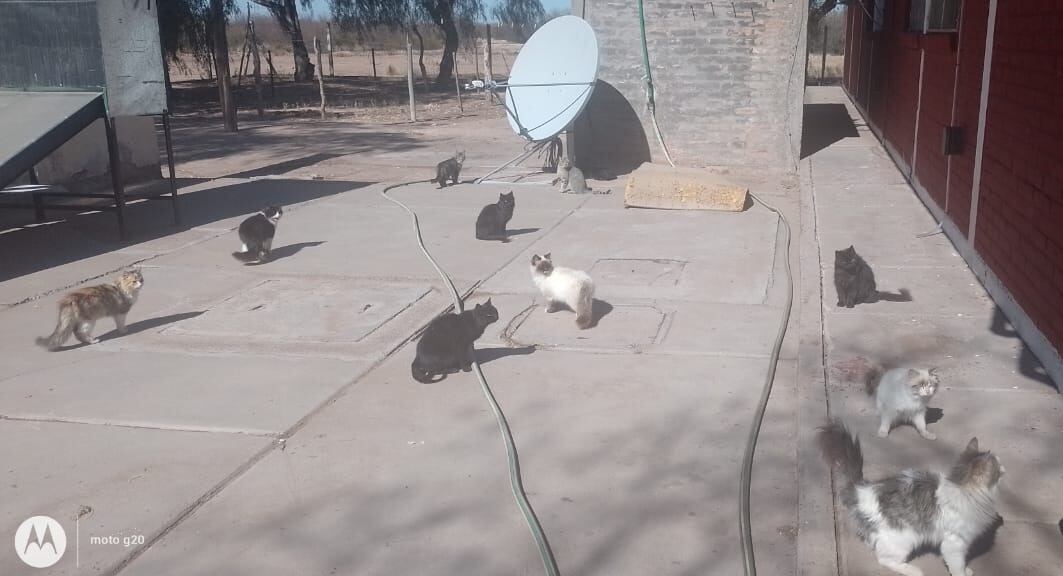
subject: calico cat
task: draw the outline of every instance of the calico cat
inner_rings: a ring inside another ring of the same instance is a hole
[[[558,175],[551,183],[555,185],[560,184],[559,189],[561,193],[584,194],[590,193],[599,194],[609,194],[612,190],[598,190],[587,187],[585,176],[581,169],[573,165],[569,158],[563,156],[560,161],[558,168]]]
[[[879,437],[887,437],[893,425],[899,421],[910,421],[922,437],[929,440],[935,440],[937,436],[927,431],[925,418],[928,403],[938,389],[939,379],[935,369],[895,368],[884,372],[880,369],[872,370],[868,375],[866,386],[867,393],[875,398],[877,411],[880,417]]]
[[[65,295],[58,303],[59,314],[56,328],[48,338],[36,338],[37,344],[51,351],[59,349],[72,333],[84,344],[94,344],[99,341],[91,335],[96,320],[106,317],[113,317],[119,334],[126,333],[125,321],[126,316],[137,299],[143,283],[142,273],[137,269],[123,272],[114,283],[89,286],[75,290]]]
[[[439,183],[441,189],[446,186],[449,179],[453,184],[459,184],[459,177],[465,157],[465,151],[459,151],[452,157],[437,164],[437,175],[431,182]]]
[[[912,299],[907,289],[900,289],[898,294],[878,291],[876,285],[874,274],[870,266],[856,251],[852,245],[846,249],[835,251],[835,272],[834,277],[835,285],[838,295],[838,307],[853,308],[856,304],[883,301],[908,302]]]
[[[478,240],[500,240],[508,243],[506,228],[508,221],[512,218],[515,206],[514,193],[511,191],[505,194],[500,194],[496,204],[490,204],[482,208],[476,222],[475,235]]]
[[[270,254],[272,242],[274,238],[279,220],[283,213],[280,206],[267,206],[258,213],[247,218],[239,226],[238,233],[242,243],[242,251],[232,253],[237,260],[247,263],[253,262],[260,263],[268,259]]]
[[[991,452],[979,450],[977,437],[971,440],[948,474],[911,469],[877,481],[866,480],[863,475],[863,458],[859,440],[840,424],[832,423],[820,430],[818,440],[825,458],[844,478],[842,501],[849,510],[857,533],[873,550],[880,564],[904,576],[922,576],[923,572],[907,561],[914,551],[926,545],[937,546],[952,576],[972,576],[973,572],[967,565],[967,555],[972,542],[994,525],[999,519],[995,506],[999,483],[1006,470]]]
[[[544,256],[534,255],[531,260],[531,272],[534,283],[547,301],[546,312],[551,313],[566,307],[576,312],[576,324],[581,330],[594,326],[593,309],[594,283],[590,276],[583,271],[554,266],[551,260],[551,254],[547,252]]]
[[[474,343],[483,333],[487,326],[497,321],[500,316],[489,298],[485,303],[476,305],[474,309],[465,311],[460,314],[448,313],[434,319],[425,330],[417,344],[415,358],[411,365],[411,371],[414,379],[422,383],[431,383],[446,378],[447,374],[458,370],[469,371],[474,360]],[[437,375],[443,376],[437,380],[432,379]]]

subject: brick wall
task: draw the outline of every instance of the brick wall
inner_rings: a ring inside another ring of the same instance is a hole
[[[649,52],[656,94],[658,121],[674,161],[685,166],[764,166],[793,170],[799,152],[801,105],[803,95],[805,42],[804,23],[807,1],[746,2],[722,2],[664,2],[647,0],[644,5]],[[664,162],[646,107],[637,2],[630,0],[573,0],[572,13],[583,16],[596,31],[600,49],[600,79],[611,98],[607,106],[593,98],[584,123],[577,125],[577,162],[590,167],[607,165],[617,157]]]
[[[1063,101],[1063,3],[1056,0],[999,1],[998,5],[973,251],[1054,350],[1057,358],[1063,347],[1063,110],[1057,104]],[[965,0],[959,33],[922,35],[907,32],[908,0],[888,2],[887,28],[873,33],[866,15],[853,3],[847,11],[847,43],[845,87],[918,188],[926,192],[924,199],[954,224],[961,244],[969,234],[989,0]],[[964,143],[960,154],[945,157],[942,150],[942,129],[951,123],[962,130]],[[919,139],[915,144],[917,109]],[[925,68],[920,78],[920,60]]]

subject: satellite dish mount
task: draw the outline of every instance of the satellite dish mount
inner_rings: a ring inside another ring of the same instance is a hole
[[[480,183],[503,169],[519,164],[548,145],[559,134],[566,131],[587,105],[596,84],[598,69],[598,46],[595,33],[588,23],[579,17],[567,15],[551,20],[538,29],[524,45],[516,58],[507,84],[491,82],[486,87],[493,92],[496,87],[507,89],[504,101],[509,124],[515,133],[527,141],[523,153],[475,181]]]

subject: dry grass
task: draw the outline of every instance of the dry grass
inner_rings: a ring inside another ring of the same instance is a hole
[[[822,73],[823,67],[822,54],[815,54],[813,53],[809,55],[806,71],[806,82],[810,84],[816,84],[820,82],[821,78],[821,72],[826,81],[841,79],[844,71],[844,56],[837,54],[827,54],[826,61],[825,73]]]

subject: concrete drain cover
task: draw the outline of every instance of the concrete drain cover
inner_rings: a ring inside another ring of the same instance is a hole
[[[579,330],[575,324],[575,313],[565,310],[547,314],[542,304],[532,308],[507,336],[515,343],[522,346],[534,345],[542,347],[597,349],[641,349],[655,343],[666,315],[652,306],[612,306],[599,300],[595,302],[599,325],[586,330]]]
[[[590,273],[596,283],[603,285],[616,285],[669,287],[677,285],[686,265],[686,261],[663,259],[600,259],[592,266]]]
[[[199,334],[299,342],[358,342],[428,293],[430,287],[398,284],[384,285],[371,288],[342,281],[279,279],[264,282],[229,299],[200,316],[183,323],[179,331]]]

